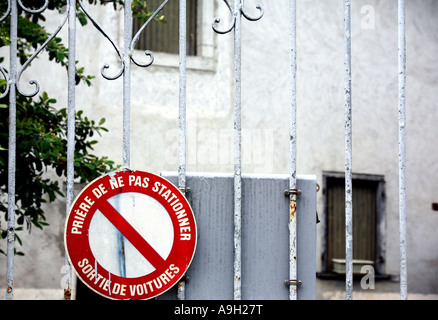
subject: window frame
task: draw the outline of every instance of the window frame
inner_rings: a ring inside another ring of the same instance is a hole
[[[363,174],[353,173],[352,176],[353,181],[358,180],[373,181],[377,183],[376,194],[376,202],[377,206],[376,217],[376,250],[375,273],[377,275],[386,275],[386,202],[386,183],[383,175]],[[321,221],[323,223],[321,243],[321,271],[319,275],[321,279],[325,276],[335,275],[333,272],[329,272],[328,267],[328,213],[327,180],[331,178],[345,179],[345,172],[329,171],[324,171],[322,175],[323,189],[323,203],[324,207],[323,214]]]
[[[192,70],[212,72],[216,71],[215,50],[215,39],[213,30],[210,28],[214,19],[216,6],[214,1],[205,1],[197,0],[197,20],[196,31],[197,35],[196,44],[196,55],[186,55],[186,66],[187,70]],[[154,56],[154,62],[151,67],[179,68],[179,54],[169,53],[151,50]],[[141,50],[135,49],[134,55],[141,55],[145,51]],[[123,30],[123,19],[120,19],[121,26],[121,30]],[[123,40],[123,34],[121,36]]]
[[[141,51],[150,50],[158,52],[163,52],[173,54],[179,54],[179,1],[169,1],[157,16],[164,16],[166,23],[160,23],[152,22],[142,31],[134,49]],[[198,35],[197,28],[198,15],[197,6],[198,0],[187,0],[186,8],[187,12],[186,23],[187,21],[187,38],[186,40],[187,56],[197,56],[197,39]],[[162,0],[148,0],[148,9],[155,10],[162,2]],[[133,33],[134,35],[143,24],[133,16]]]

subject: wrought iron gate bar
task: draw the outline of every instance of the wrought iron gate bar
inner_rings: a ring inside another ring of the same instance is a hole
[[[124,6],[124,50],[122,67],[123,65],[123,141],[122,164],[124,168],[130,168],[131,164],[130,139],[130,131],[131,127],[130,123],[131,105],[131,65],[130,61],[132,54],[130,50],[130,46],[132,38],[132,15],[131,8],[132,0],[126,0]]]
[[[186,190],[186,125],[186,60],[187,50],[186,46],[187,30],[187,11],[186,0],[179,0],[179,106],[178,129],[178,187],[185,196]],[[177,300],[185,300],[185,282],[187,278],[185,275],[178,284],[177,295]]]
[[[16,160],[16,95],[17,65],[17,36],[18,10],[16,0],[7,1],[10,5],[10,73],[8,86],[10,86],[9,93],[9,130],[8,153],[8,211],[7,234],[7,256],[6,289],[6,299],[11,301],[14,297],[14,265],[15,211],[15,182]]]
[[[74,198],[74,171],[75,137],[75,89],[76,85],[75,80],[76,43],[76,2],[73,0],[67,0],[68,5],[67,9],[68,17],[68,79],[68,95],[67,118],[67,160],[66,183],[66,216],[67,216]],[[64,265],[64,269],[66,282],[64,285],[64,300],[71,300],[72,270],[68,260],[67,254],[65,252]]]
[[[402,300],[407,300],[407,259],[406,230],[407,226],[406,207],[406,132],[405,128],[406,122],[406,45],[405,22],[405,0],[399,0],[398,3],[398,82],[399,126],[399,215],[400,249],[400,294]]]
[[[290,205],[289,216],[289,279],[297,279],[297,227],[296,222],[297,216],[296,207],[298,190],[297,192],[297,182],[296,178],[297,172],[297,162],[296,117],[297,108],[296,101],[296,79],[297,75],[296,46],[296,0],[290,0],[290,4],[289,9],[291,29],[290,30],[290,61],[291,65],[290,74],[291,79],[290,86],[290,97],[291,101],[290,110],[290,126],[289,130],[290,140],[290,157],[289,161],[290,165],[289,198]],[[297,300],[297,281],[293,282],[289,282],[289,300]]]
[[[4,98],[9,93],[10,83],[10,79],[7,73],[3,67],[1,65],[0,67],[0,71],[6,82],[5,91],[0,96],[0,98]],[[8,0],[8,4],[7,9],[5,13],[1,18],[0,16],[0,22],[3,22],[8,17],[11,12],[11,0]]]
[[[345,117],[345,237],[346,259],[346,299],[349,300],[353,299],[353,227],[352,180],[352,107],[351,64],[351,15],[350,0],[344,0],[344,81]]]
[[[16,98],[17,92],[22,95],[28,97],[34,97],[39,91],[40,87],[36,79],[28,82],[36,87],[34,92],[27,94],[20,90],[19,86],[19,82],[21,75],[26,69],[30,63],[38,54],[57,34],[61,29],[65,23],[67,14],[56,30],[32,55],[23,65],[21,69],[17,72],[18,19],[18,5],[25,12],[34,14],[43,12],[48,7],[48,0],[46,0],[42,6],[36,9],[27,8],[20,0],[8,0],[8,6],[4,15],[0,19],[1,23],[10,15],[10,64],[9,77],[3,67],[0,70],[6,81],[6,90],[0,97],[5,97],[9,92],[9,122],[8,159],[8,210],[7,233],[7,254],[6,277],[6,299],[11,300],[14,298],[14,271],[15,231],[15,196],[16,180],[15,178],[16,164]]]
[[[217,33],[221,34],[225,34],[234,29],[234,294],[234,300],[241,300],[241,225],[242,179],[241,175],[242,171],[241,144],[242,140],[241,125],[241,19],[242,15],[250,21],[255,21],[260,19],[263,15],[263,10],[259,4],[257,7],[261,12],[259,16],[253,18],[248,16],[244,11],[244,0],[234,0],[234,11],[228,0],[224,0],[232,16],[231,25],[225,30],[218,29],[215,24],[220,22],[220,18],[216,17],[212,25],[213,30]]]
[[[187,13],[186,0],[179,0],[179,15],[180,13],[179,22],[179,117],[178,121],[179,125],[178,142],[179,142],[178,149],[178,188],[185,194],[186,188],[186,116],[186,54],[187,56],[186,48],[187,28],[186,15]]]

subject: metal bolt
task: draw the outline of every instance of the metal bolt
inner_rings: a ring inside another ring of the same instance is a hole
[[[302,281],[300,280],[290,279],[292,280],[286,280],[284,281],[285,285],[289,286],[292,285],[296,286],[300,286],[302,285]]]
[[[285,189],[284,193],[287,197],[288,196],[292,194],[301,195],[302,193],[302,191],[297,189]]]

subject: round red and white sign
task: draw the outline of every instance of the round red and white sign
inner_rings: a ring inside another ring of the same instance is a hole
[[[164,178],[150,173],[125,169],[102,176],[86,186],[76,198],[70,209],[65,226],[65,246],[68,257],[78,276],[86,285],[99,294],[112,299],[149,299],[164,293],[180,280],[191,263],[196,248],[197,238],[196,221],[191,208],[185,197],[178,188]]]

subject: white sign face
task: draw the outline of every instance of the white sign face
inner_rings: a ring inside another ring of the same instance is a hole
[[[156,270],[153,266],[98,209],[90,222],[89,235],[90,248],[94,256],[101,265],[110,272],[119,276],[132,278],[143,276]],[[169,255],[172,248],[174,237],[174,231],[171,219],[164,207],[155,199],[140,193],[131,192],[127,193],[120,193],[107,200],[116,210],[154,249],[165,260]],[[118,248],[118,250],[108,250],[108,248]]]

